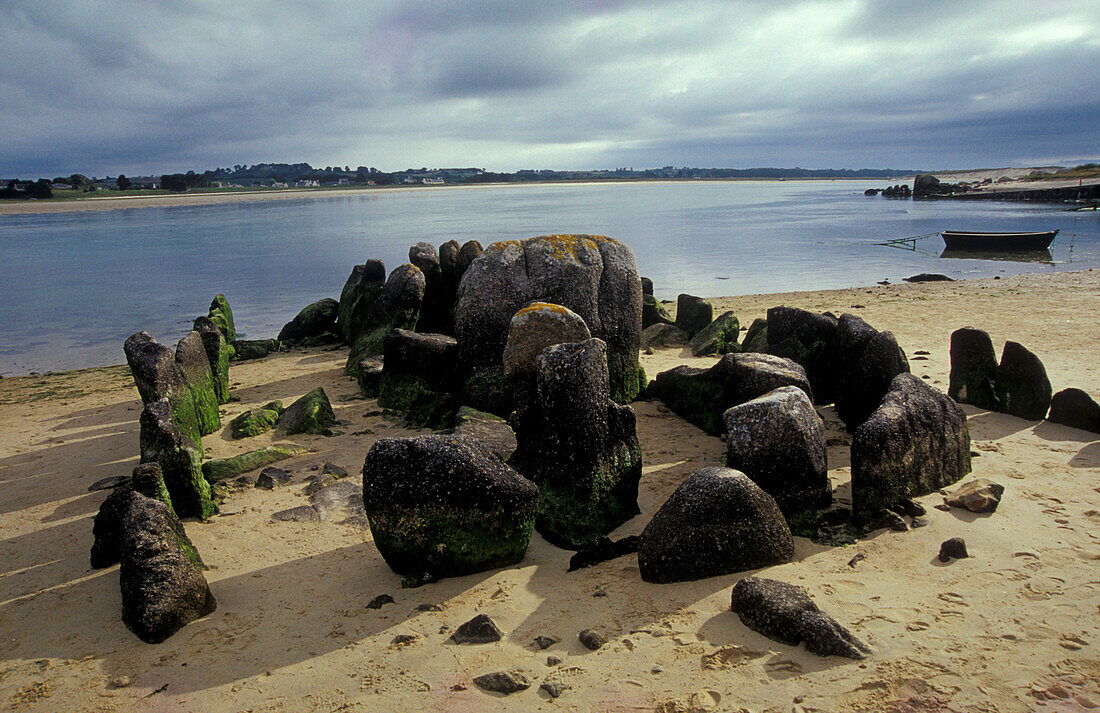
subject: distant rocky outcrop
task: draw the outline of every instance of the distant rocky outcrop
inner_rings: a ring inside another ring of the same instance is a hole
[[[940,197],[960,193],[966,193],[967,187],[963,184],[942,183],[936,176],[929,174],[917,174],[914,179],[913,189],[912,194],[914,199]]]
[[[694,580],[788,562],[794,556],[793,541],[789,528],[773,498],[761,489],[744,474],[727,468],[709,467],[697,471],[685,480],[659,509],[645,528],[639,540],[638,561],[642,578],[649,582],[663,583]]]

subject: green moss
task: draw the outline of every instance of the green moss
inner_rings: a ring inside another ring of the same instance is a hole
[[[264,407],[247,411],[234,418],[230,423],[230,434],[232,438],[237,439],[256,436],[274,428],[280,416],[280,411]]]
[[[239,361],[262,358],[274,352],[279,352],[281,345],[277,340],[271,339],[264,340],[238,340],[233,344],[234,350],[234,359]]]
[[[741,348],[742,352],[767,353],[768,348],[767,333],[767,321],[762,318],[757,318],[752,323],[746,332]]]
[[[229,458],[211,460],[201,465],[201,472],[206,482],[211,484],[277,462],[302,454],[313,452],[313,449],[303,447],[291,444],[283,444],[270,446]]]
[[[813,510],[809,510],[787,517],[787,522],[792,535],[812,539],[816,537],[818,533],[819,522],[818,513]]]
[[[523,559],[534,528],[535,518],[533,511],[520,513],[492,512],[463,513],[443,506],[432,506],[399,513],[374,513],[369,517],[375,544],[389,565],[396,573],[415,576],[427,573],[435,577],[459,576],[514,564]]]
[[[335,416],[326,393],[322,387],[317,387],[300,398],[284,411],[280,417],[279,422],[280,429],[287,434],[308,433],[322,435],[329,435],[331,426],[335,423]]]
[[[740,330],[739,322],[736,316],[731,312],[725,312],[700,331],[692,338],[689,344],[694,356],[700,356],[716,354],[723,354],[740,351],[737,342]]]
[[[641,380],[639,376],[639,366],[637,353],[628,355],[614,354],[608,352],[608,372],[611,398],[617,403],[626,404],[636,399],[645,385],[643,372]]]
[[[198,411],[194,391],[185,387],[177,393],[169,394],[168,399],[173,421],[181,434],[197,444],[201,444],[202,428],[198,415]]]
[[[179,517],[196,517],[204,521],[219,511],[212,499],[209,484],[204,477],[202,463],[201,449],[194,444],[182,443],[179,448],[167,452],[149,453],[141,453],[142,462],[155,462],[159,464],[172,507]]]
[[[415,427],[424,427],[436,429],[454,428],[455,413],[458,407],[457,399],[450,393],[434,391],[425,379],[411,375],[395,375],[384,370],[378,398],[379,406],[404,413],[408,425]]]
[[[228,302],[223,294],[218,294],[212,301],[210,307],[208,316],[223,333],[227,341],[232,342],[236,340],[236,334],[232,311]]]

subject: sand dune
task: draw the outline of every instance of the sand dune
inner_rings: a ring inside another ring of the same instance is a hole
[[[139,399],[125,366],[0,380],[0,704],[13,711],[182,711],[596,710],[607,711],[1079,711],[1100,703],[1100,435],[966,407],[975,454],[973,477],[990,478],[1006,488],[1002,506],[991,516],[932,509],[943,497],[925,496],[929,526],[904,533],[879,531],[849,547],[825,547],[797,537],[795,561],[759,573],[807,587],[818,604],[875,649],[865,662],[823,657],[769,640],[746,628],[729,610],[730,590],[741,574],[667,586],[643,583],[633,556],[566,574],[569,555],[535,536],[522,565],[405,590],[374,549],[369,531],[353,524],[272,522],[271,513],[305,503],[300,482],[328,460],[356,475],[376,438],[414,433],[388,419],[372,400],[352,399],[356,385],[341,373],[346,351],[295,351],[233,366],[229,378],[240,401],[223,407],[227,418],[277,397],[285,402],[321,385],[331,396],[343,436],[293,436],[318,452],[284,462],[295,482],[274,491],[250,490],[230,497],[213,521],[185,523],[207,564],[218,610],[158,645],[143,644],[121,624],[117,567],[93,572],[88,566],[92,518],[106,493],[85,490],[96,479],[129,473],[137,461]],[[719,299],[716,308],[734,310],[744,326],[776,304],[859,314],[876,328],[893,330],[917,375],[946,390],[949,333],[968,324],[988,330],[998,349],[1006,338],[1022,342],[1042,358],[1056,390],[1074,385],[1100,397],[1100,330],[1096,330],[1100,272],[1085,272]],[[655,402],[634,403],[645,464],[640,493],[641,513],[614,534],[637,534],[679,482],[698,467],[723,463],[724,447]],[[506,634],[499,644],[457,646],[446,641],[453,629],[479,612],[491,615]],[[514,668],[525,671],[535,685],[507,698],[482,692],[470,680],[481,673]],[[225,432],[203,439],[208,456],[219,457],[269,444],[271,436],[231,442]],[[642,358],[649,376],[680,363],[712,364],[670,348]],[[847,444],[829,447],[830,477],[842,497],[849,477]],[[934,560],[943,539],[964,536],[972,557],[945,565]],[[607,627],[612,642],[593,653],[577,642],[580,629]],[[821,410],[833,439],[845,437],[831,407]],[[556,701],[537,687],[548,680],[569,686]],[[384,592],[396,600],[376,611],[365,605]],[[532,645],[539,634],[561,640],[544,651]]]

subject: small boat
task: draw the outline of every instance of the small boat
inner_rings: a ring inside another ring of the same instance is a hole
[[[942,235],[947,250],[1021,251],[1047,250],[1059,230],[1052,231],[1026,232],[987,232],[965,231],[943,231]]]

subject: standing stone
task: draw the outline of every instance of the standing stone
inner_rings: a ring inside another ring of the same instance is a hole
[[[213,321],[215,325],[223,334],[228,342],[232,344],[237,339],[232,310],[227,300],[223,294],[217,294],[212,301],[208,313],[208,317]]]
[[[175,361],[183,381],[183,391],[176,394],[176,399],[192,403],[200,436],[214,433],[221,428],[219,406],[214,377],[202,339],[198,332],[191,331],[178,342],[175,352]],[[185,409],[173,408],[173,414],[178,428],[185,429],[179,420],[185,416]],[[173,402],[171,394],[168,401]]]
[[[643,276],[641,278],[643,296],[648,295],[652,296],[654,293],[654,286],[651,278]]]
[[[725,355],[715,366],[708,369],[680,366],[658,374],[648,392],[663,401],[671,410],[711,435],[718,435],[725,430],[722,414],[731,407],[761,396],[781,386],[796,386],[811,396],[812,392],[805,372],[800,365],[791,360],[760,353],[734,353]]]
[[[440,257],[434,245],[426,242],[419,242],[409,248],[409,262],[421,270],[425,277],[425,289],[423,301],[416,326],[416,331],[422,333],[431,333],[446,334],[448,330],[448,307],[444,288]]]
[[[896,375],[909,372],[908,360],[893,334],[887,331],[879,332],[854,315],[845,314],[840,317],[836,344],[837,356],[835,364],[837,369],[835,403],[837,412],[850,431],[866,420],[878,406]]]
[[[773,498],[787,517],[828,506],[831,502],[831,491],[827,473],[824,425],[805,392],[793,385],[773,390],[762,396],[731,408],[724,413],[727,449],[726,465],[745,474]]]
[[[584,342],[559,344],[545,348],[537,358],[536,398],[520,405],[524,412],[517,414],[517,449],[509,463],[539,487],[539,516],[535,527],[551,543],[569,549],[582,549],[638,513],[637,492],[642,465],[633,411],[610,400],[606,343],[592,338]]]
[[[140,417],[140,463],[155,463],[159,466],[175,512],[180,517],[195,517],[204,520],[217,513],[217,506],[212,502],[210,487],[202,472],[202,447],[180,432],[174,422],[168,400],[162,399],[146,405]]]
[[[517,563],[524,557],[533,529],[539,496],[537,487],[512,469],[476,440],[463,436],[423,436],[411,438],[379,439],[368,453],[363,466],[363,500],[375,544],[392,571],[412,578],[460,576]]]
[[[189,559],[180,545],[181,534],[185,538],[182,526],[165,504],[136,493],[122,524],[120,583],[123,610],[121,619],[138,637],[147,643],[162,642],[188,623],[213,612],[216,607],[216,602],[201,572]]]
[[[647,328],[657,324],[674,325],[675,322],[661,303],[651,294],[643,294],[642,313],[642,327],[643,331]]]
[[[854,433],[851,451],[853,517],[862,522],[871,522],[884,510],[902,510],[905,500],[932,492],[958,481],[971,470],[970,441],[965,412],[951,399],[911,374],[898,374],[879,407]]]
[[[647,582],[664,583],[694,580],[789,562],[794,553],[793,540],[789,528],[773,498],[740,472],[721,467],[709,467],[698,470],[681,483],[648,523],[639,540],[638,561],[642,578]]]
[[[741,351],[747,353],[766,353],[768,349],[767,332],[767,319],[755,318],[746,331],[741,347]]]
[[[985,331],[971,327],[965,327],[952,332],[950,342],[950,370],[948,395],[960,403],[965,403],[989,410],[999,410],[1000,405],[997,393],[997,360],[991,339]]]
[[[169,398],[170,394],[182,388],[182,378],[175,365],[175,356],[170,348],[161,344],[148,332],[140,331],[130,336],[124,343],[124,350],[130,370],[142,401],[145,404],[164,398]]]
[[[767,309],[767,325],[768,353],[791,359],[804,367],[813,391],[813,396],[815,404],[826,404],[834,402],[836,389],[835,380],[835,345],[839,320],[830,313],[819,314],[796,308],[781,306]]]
[[[360,332],[364,321],[373,304],[383,289],[386,279],[385,266],[382,260],[372,259],[361,265],[354,266],[351,274],[342,289],[339,301],[337,321],[337,332],[345,343],[351,344],[355,335]]]
[[[287,435],[301,433],[324,435],[328,434],[330,428],[335,422],[335,416],[326,393],[322,387],[317,387],[301,397],[284,410],[278,419],[278,430]]]
[[[641,388],[643,375],[638,360],[641,325],[641,287],[632,250],[624,244],[603,236],[581,235],[550,235],[519,241],[495,242],[471,264],[460,284],[455,316],[462,371],[467,379],[478,378],[491,382],[493,377],[485,372],[500,374],[511,319],[520,309],[536,301],[561,305],[580,315],[593,336],[606,341],[612,399],[624,404],[636,397]],[[471,405],[486,410],[476,402],[466,401]]]
[[[136,466],[131,477],[114,489],[101,504],[93,523],[93,543],[90,556],[90,566],[95,569],[107,567],[119,562],[121,558],[121,536],[122,522],[136,493],[161,501],[171,509],[172,504],[159,467],[158,463],[147,463]],[[202,566],[201,560],[188,539],[186,551],[196,566]]]
[[[676,326],[692,337],[709,325],[713,320],[713,308],[710,302],[700,297],[684,294],[679,294],[677,302]]]
[[[378,399],[378,405],[404,413],[407,421],[411,426],[438,428],[451,427],[458,407],[456,393],[459,387],[456,372],[458,347],[455,338],[439,334],[421,334],[397,328],[387,336],[385,344],[384,366],[381,377]]]
[[[199,334],[210,365],[214,381],[214,390],[219,404],[229,403],[229,386],[228,377],[229,363],[231,356],[231,347],[222,333],[209,318],[200,316],[194,320],[194,330]]]
[[[1007,341],[1002,352],[1001,361],[997,371],[996,387],[1000,411],[1029,420],[1040,420],[1046,417],[1052,398],[1052,388],[1044,366],[1037,356],[1021,345],[1012,341]]]
[[[1068,388],[1057,393],[1052,398],[1048,420],[1052,422],[1100,434],[1100,405],[1085,391],[1075,388]]]
[[[345,369],[349,375],[357,378],[360,363],[364,357],[383,354],[385,339],[394,329],[413,330],[418,318],[425,291],[425,276],[418,268],[407,263],[392,271],[382,291],[371,307],[353,336],[353,342]]]
[[[536,302],[518,311],[512,318],[502,359],[505,378],[534,377],[537,370],[537,357],[545,347],[568,342],[581,342],[592,338],[589,329],[582,318],[570,309],[559,305],[542,302]]]
[[[277,337],[280,342],[296,343],[308,339],[319,338],[326,334],[334,334],[337,328],[336,324],[339,311],[339,304],[336,300],[329,298],[324,298],[305,307],[288,323],[283,326]]]

